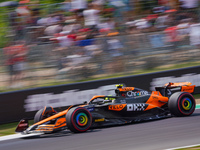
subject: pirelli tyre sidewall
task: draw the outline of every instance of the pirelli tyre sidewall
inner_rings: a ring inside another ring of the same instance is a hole
[[[80,107],[75,107],[71,109],[70,109],[66,115],[67,126],[72,132],[77,133],[84,132],[88,130],[91,126],[92,122],[92,118],[91,114],[86,108]]]
[[[193,98],[192,94],[185,92],[178,92],[174,93],[169,99],[168,104],[169,109],[171,113],[172,114],[176,116],[188,116],[190,115],[194,112],[196,104],[194,97]]]
[[[46,118],[51,116],[57,112],[51,107],[45,107],[41,109],[35,114],[34,119],[34,123],[36,123]]]

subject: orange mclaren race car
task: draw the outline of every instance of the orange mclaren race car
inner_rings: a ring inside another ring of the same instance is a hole
[[[38,132],[47,133],[55,132],[67,129],[71,130],[73,132],[84,132],[91,128],[95,128],[105,126],[124,124],[140,121],[170,117],[171,116],[189,116],[194,112],[196,103],[194,97],[190,94],[194,92],[195,85],[193,85],[189,82],[182,82],[178,83],[169,83],[161,87],[156,87],[156,91],[149,92],[135,87],[126,87],[121,84],[116,86],[118,87],[115,90],[116,96],[110,96],[98,95],[93,97],[89,102],[82,105],[71,106],[67,109],[63,111],[59,112],[55,111],[52,107],[46,107],[40,110],[35,114],[34,121],[35,122],[32,126],[28,127],[28,120],[24,119],[21,120],[16,129],[16,132],[21,132],[22,134],[26,134]]]

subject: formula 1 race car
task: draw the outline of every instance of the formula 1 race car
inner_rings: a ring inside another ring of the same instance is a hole
[[[47,133],[55,132],[63,130],[68,129],[75,133],[80,132],[84,132],[91,128],[95,128],[105,126],[118,125],[154,119],[164,118],[172,116],[189,116],[194,112],[196,103],[194,97],[190,94],[194,92],[195,85],[191,85],[190,82],[181,82],[177,83],[169,83],[161,87],[156,87],[156,91],[149,92],[135,87],[126,87],[120,83],[115,90],[116,95],[112,96],[108,96],[100,95],[95,96],[87,103],[80,105],[71,106],[67,109],[58,113],[54,108],[50,107],[46,107],[40,110],[35,114],[34,121],[35,123],[29,127],[27,119],[22,119],[16,128],[16,132],[21,132],[22,134],[26,134],[38,132]]]

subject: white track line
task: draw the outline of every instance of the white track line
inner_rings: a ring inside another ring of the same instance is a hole
[[[23,135],[20,133],[16,133],[18,134],[9,135],[0,137],[0,141],[3,141],[8,140],[21,138],[34,136],[43,134],[44,133],[39,133],[29,134]]]
[[[167,149],[164,150],[175,150],[180,149],[193,147],[200,146],[200,144],[195,144],[197,145],[191,145],[179,147]]]

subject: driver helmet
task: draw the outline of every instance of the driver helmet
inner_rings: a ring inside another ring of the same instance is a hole
[[[122,96],[123,93],[118,89],[123,89],[121,88],[125,87],[125,84],[117,84],[116,87],[117,87],[115,91],[116,96]]]

